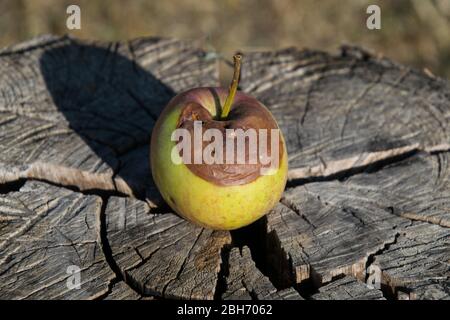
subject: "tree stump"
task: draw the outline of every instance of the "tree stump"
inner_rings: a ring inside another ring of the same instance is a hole
[[[147,38],[118,43],[85,42],[69,37],[42,36],[0,52],[0,299],[150,299],[154,298],[213,299],[449,299],[450,259],[450,87],[446,81],[373,55],[356,47],[344,47],[336,54],[290,48],[282,51],[245,53],[241,77],[241,89],[262,101],[274,114],[285,136],[289,155],[289,180],[285,193],[279,204],[265,217],[248,227],[232,232],[214,231],[198,227],[178,217],[162,200],[152,181],[149,166],[149,141],[152,128],[163,107],[176,93],[193,87],[218,85],[217,55],[184,42],[171,39]],[[79,276],[79,287],[70,286],[75,276]],[[368,287],[365,283],[374,280],[378,287]]]

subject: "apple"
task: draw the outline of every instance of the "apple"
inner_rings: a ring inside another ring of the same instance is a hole
[[[174,97],[163,110],[153,129],[151,140],[150,164],[154,181],[164,199],[177,214],[200,226],[218,230],[231,230],[245,226],[255,221],[270,211],[280,199],[286,185],[288,166],[287,153],[283,136],[273,116],[265,106],[253,97],[237,90],[239,79],[241,60],[241,55],[234,55],[234,75],[229,89],[218,87],[203,87],[191,89]]]

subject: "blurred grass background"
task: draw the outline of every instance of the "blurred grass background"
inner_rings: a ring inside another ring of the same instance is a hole
[[[206,49],[215,50],[229,57],[237,50],[266,50],[291,46],[334,51],[343,43],[358,44],[403,63],[421,68],[427,68],[435,74],[450,78],[450,0],[319,0],[192,0],[178,1],[110,0],[106,1],[94,0],[0,0],[0,47],[7,46],[43,33],[64,34],[68,33],[83,38],[105,40],[124,40],[142,36],[167,36],[196,41]],[[66,9],[69,4],[77,4],[81,7],[82,29],[78,31],[69,31],[66,27]],[[367,30],[366,25],[366,7],[371,4],[378,4],[381,8],[382,30]]]

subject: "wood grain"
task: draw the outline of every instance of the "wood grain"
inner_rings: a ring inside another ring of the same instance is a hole
[[[372,289],[367,287],[367,285],[350,276],[346,276],[342,278],[332,282],[320,288],[319,289],[319,293],[314,294],[312,297],[313,300],[385,300],[381,291],[377,289]]]
[[[275,270],[280,269],[280,260],[289,266],[282,266],[283,270],[290,268],[293,281],[299,283],[310,279],[319,287],[340,275],[352,275],[365,283],[367,275],[367,268],[374,259],[382,270],[385,281],[395,293],[400,288],[407,288],[409,283],[420,283],[435,279],[446,282],[450,274],[449,263],[448,222],[450,216],[448,198],[450,187],[448,180],[447,153],[436,155],[418,155],[390,165],[375,172],[358,174],[341,181],[309,183],[286,191],[281,201],[267,217],[267,233],[272,236],[267,238],[267,250],[273,249],[268,259]]]
[[[209,230],[197,227],[171,213],[152,213],[146,202],[128,198],[111,197],[106,208],[106,224],[108,240],[114,259],[127,280],[134,284],[142,293],[171,298],[196,299],[213,299],[216,290],[220,268],[222,262],[221,255],[222,251],[231,241],[229,233]]]
[[[116,191],[131,195],[145,195],[147,186],[152,184],[148,177],[148,158],[140,157],[137,169],[145,168],[146,179],[137,179],[140,175],[128,170],[121,175],[122,168],[130,167],[129,161],[136,162],[129,153],[142,146],[148,147],[152,127],[161,110],[176,93],[193,87],[217,84],[217,73],[214,61],[205,59],[202,51],[185,42],[166,39],[150,38],[121,43],[84,42],[68,37],[43,37],[0,54],[0,112],[1,116],[0,147],[0,182],[9,182],[25,178],[44,180],[66,186],[73,186],[81,190],[97,190]]]
[[[304,300],[294,288],[290,288],[279,290],[270,282],[269,278],[263,275],[256,267],[255,263],[252,259],[249,248],[246,246],[241,249],[237,248],[233,248],[230,253],[229,264],[230,264],[229,275],[227,278],[226,291],[221,297],[225,300]]]
[[[307,50],[301,51],[294,48],[279,51],[248,53],[244,55],[241,83],[242,90],[254,95],[271,110],[284,134],[289,152],[289,179],[303,179],[313,176],[320,177],[333,175],[343,171],[361,167],[414,150],[430,151],[450,149],[450,111],[448,107],[450,88],[446,81],[430,77],[422,72],[396,64],[386,59],[379,59],[358,48],[343,47],[340,54],[332,55],[323,52]]]
[[[0,51],[0,299],[237,299],[449,299],[450,259],[449,255],[450,195],[449,155],[450,147],[450,89],[447,81],[375,56],[355,47],[343,47],[338,54],[294,49],[244,54],[240,88],[260,99],[274,114],[285,136],[289,154],[289,183],[282,199],[270,213],[256,224],[238,233],[221,232],[200,228],[180,218],[164,202],[152,181],[149,166],[149,140],[153,126],[161,110],[173,96],[187,88],[218,85],[218,59],[190,42],[159,38],[145,38],[119,43],[84,41],[69,37],[42,36]],[[380,269],[381,290],[367,288],[368,268]],[[69,288],[71,266],[80,266],[80,289]]]
[[[108,287],[115,275],[109,267],[103,254],[101,241],[99,235],[102,200],[95,196],[87,196],[65,189],[38,182],[28,182],[17,192],[10,192],[0,198],[0,299],[92,299],[97,298],[108,292]],[[79,277],[79,288],[74,287],[77,283],[71,280],[76,270]]]

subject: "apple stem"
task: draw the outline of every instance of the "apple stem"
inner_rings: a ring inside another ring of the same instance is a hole
[[[222,109],[221,118],[222,119],[226,119],[231,109],[231,106],[234,100],[235,94],[236,94],[239,82],[240,72],[242,54],[236,54],[233,56],[234,64],[234,71],[233,78],[231,82],[228,95]]]

